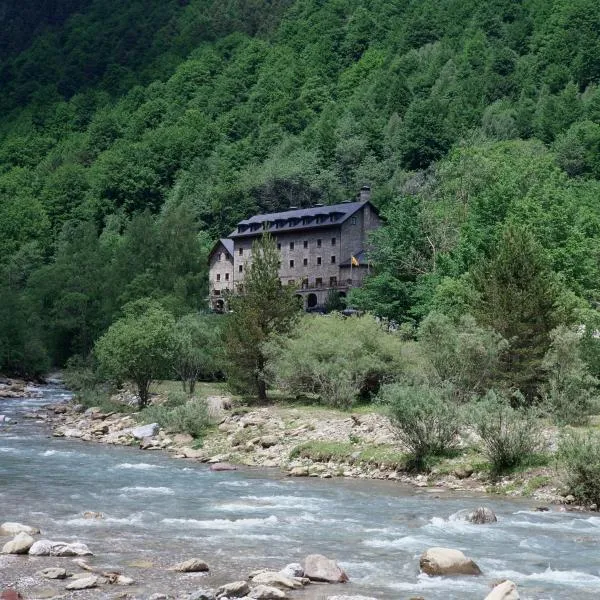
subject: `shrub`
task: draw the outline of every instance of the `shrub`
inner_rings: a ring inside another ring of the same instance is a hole
[[[558,424],[585,425],[596,404],[595,398],[598,382],[590,373],[587,365],[581,356],[581,337],[579,333],[564,326],[560,326],[551,332],[551,346],[544,359],[543,366],[548,374],[548,382],[543,391],[544,399],[553,417]]]
[[[412,455],[412,466],[419,471],[425,467],[428,458],[446,454],[457,447],[458,435],[462,423],[461,412],[451,398],[452,393],[449,388],[438,388],[423,386],[409,386],[397,384],[383,386],[379,399],[387,406],[390,417],[398,429],[398,436]]]
[[[563,437],[560,442],[558,455],[563,462],[566,479],[566,483],[570,493],[580,502],[600,505],[600,434],[596,433],[578,434],[573,432]]]
[[[170,408],[165,405],[150,406],[141,411],[139,417],[142,422],[149,423],[156,422],[162,427],[173,432],[180,433],[188,433],[195,438],[201,438],[211,423],[209,417],[207,405],[205,399],[193,399],[184,404]]]
[[[281,337],[264,346],[268,361],[267,370],[270,382],[284,391],[296,395],[310,393],[320,395],[323,402],[329,405],[340,407],[348,407],[360,397],[367,398],[376,393],[382,383],[393,380],[402,371],[403,357],[403,343],[398,335],[386,331],[376,319],[370,315],[348,318],[333,314],[326,316],[307,316],[302,319],[291,338]]]
[[[532,408],[512,408],[509,401],[493,390],[490,390],[483,399],[473,404],[470,411],[473,427],[481,439],[482,451],[491,464],[494,473],[499,473],[526,463],[534,455],[543,449],[543,439],[539,422],[539,414]]]

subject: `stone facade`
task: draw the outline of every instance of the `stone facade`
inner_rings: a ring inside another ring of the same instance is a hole
[[[217,243],[210,254],[210,304],[213,309],[219,311],[224,309],[223,295],[226,289],[234,291],[243,280],[251,259],[252,243],[265,231],[269,231],[275,240],[281,255],[280,278],[283,285],[296,285],[303,300],[305,309],[316,308],[324,305],[330,290],[336,290],[344,297],[350,288],[360,286],[369,268],[366,255],[369,232],[380,226],[381,220],[368,198],[368,188],[362,188],[360,200],[333,205],[317,205],[311,208],[256,216],[240,223],[234,232]]]

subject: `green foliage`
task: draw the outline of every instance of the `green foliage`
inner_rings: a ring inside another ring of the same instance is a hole
[[[229,384],[237,391],[243,394],[256,394],[260,400],[266,400],[266,387],[265,374],[266,360],[263,345],[275,335],[288,334],[299,314],[300,306],[293,286],[282,286],[278,275],[280,258],[274,241],[270,235],[266,234],[253,243],[251,253],[251,262],[247,263],[243,283],[226,299],[231,313],[227,319],[224,333],[226,361],[225,366]]]
[[[290,336],[280,337],[265,346],[265,353],[268,360],[267,372],[274,385],[290,394],[298,395],[308,393],[319,395],[323,404],[339,407],[349,407],[361,397],[366,399],[376,392],[381,384],[401,374],[404,362],[402,340],[395,333],[389,333],[370,315],[347,318],[332,314],[325,316],[305,316]]]
[[[193,395],[196,382],[200,379],[212,379],[222,370],[222,342],[221,322],[218,317],[211,315],[203,315],[189,314],[180,318],[175,325],[174,331],[175,345],[173,368],[183,384],[184,390]]]
[[[139,413],[138,418],[144,423],[157,423],[166,430],[175,433],[188,433],[197,439],[201,439],[211,424],[206,401],[202,399],[193,398],[184,403],[177,402],[173,407],[173,402],[170,398],[169,404],[147,406]]]
[[[417,335],[423,354],[432,364],[438,384],[442,383],[451,386],[457,398],[463,400],[488,389],[497,375],[500,362],[509,345],[500,335],[492,330],[479,327],[471,315],[465,315],[456,323],[443,314],[432,312],[421,322]]]
[[[544,443],[539,420],[539,413],[531,408],[513,408],[508,400],[494,390],[490,390],[482,399],[472,404],[469,408],[470,422],[481,439],[482,452],[491,463],[493,473],[497,474],[526,463],[537,453],[543,450]]]
[[[593,432],[582,433],[570,432],[561,439],[559,446],[559,456],[561,460],[568,490],[578,501],[588,504],[600,504],[600,434]]]
[[[548,384],[544,396],[553,417],[559,425],[581,425],[587,423],[590,415],[597,406],[598,380],[591,375],[588,367],[581,355],[581,336],[578,332],[561,325],[550,333],[551,345],[544,359],[543,366],[547,373]]]
[[[411,454],[412,466],[419,471],[426,468],[428,459],[447,454],[457,447],[459,433],[462,423],[461,412],[453,401],[451,391],[447,389],[424,386],[409,386],[402,384],[392,384],[383,387],[379,399],[387,406],[390,417],[397,428],[398,436]]]
[[[125,316],[113,323],[106,333],[99,339],[95,346],[95,353],[102,373],[114,381],[130,380],[137,386],[140,409],[148,404],[150,383],[167,372],[171,366],[175,349],[174,328],[175,324],[172,315],[155,302],[149,301],[141,301],[128,305],[125,309]]]

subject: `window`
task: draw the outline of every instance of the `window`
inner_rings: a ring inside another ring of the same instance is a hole
[[[243,254],[243,248],[239,248],[238,253],[241,257]]]
[[[305,240],[303,242],[303,248],[306,249],[308,248],[308,242],[309,241]]]
[[[321,239],[317,239],[317,248],[320,248],[322,243],[322,240]]]
[[[217,274],[216,277],[216,281],[220,281],[221,279],[221,274]]]
[[[213,290],[213,294],[216,296],[220,295],[220,290]]]
[[[331,257],[331,264],[335,264],[336,262],[336,257],[337,256],[333,255]]]
[[[303,261],[303,265],[306,266],[308,265],[308,258],[304,258]]]
[[[302,281],[302,287],[303,289],[307,289],[309,286],[309,282],[308,278],[303,278]]]
[[[294,250],[294,242],[290,242],[289,244],[289,248],[290,250]]]
[[[352,225],[356,225],[357,223],[357,219],[356,217],[352,217],[351,219],[351,223]]]
[[[336,238],[334,237],[332,238],[331,239],[331,245],[334,246],[336,245]]]
[[[281,250],[281,243],[277,243],[277,249],[280,250]]]
[[[241,273],[243,270],[243,265],[239,265],[238,270]]]
[[[288,285],[291,286],[295,285],[295,281],[294,279],[290,279],[288,282]]]
[[[322,260],[321,257],[317,257],[317,265],[321,265],[322,264]]]
[[[317,288],[322,287],[322,278],[316,278],[315,280],[315,284]]]
[[[229,281],[229,275],[230,275],[229,273],[225,273],[225,280],[228,281]]]
[[[218,261],[222,261],[222,257],[223,257],[222,253],[219,253],[218,256]]]
[[[293,259],[289,261],[289,265],[291,269],[292,268],[294,267],[294,261]]]
[[[337,287],[337,278],[336,276],[332,276],[331,278],[330,276],[330,281],[329,283],[330,287]]]

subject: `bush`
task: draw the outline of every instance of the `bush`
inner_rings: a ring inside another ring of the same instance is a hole
[[[589,432],[585,434],[571,433],[562,438],[559,445],[559,458],[563,461],[568,491],[579,501],[585,503],[595,503],[600,506],[600,434]]]
[[[398,436],[412,455],[412,466],[417,470],[424,469],[429,457],[444,455],[455,449],[458,442],[458,435],[462,422],[461,412],[451,398],[453,392],[448,388],[438,388],[423,386],[409,386],[397,384],[383,386],[379,398],[387,406],[390,417],[398,429]]]
[[[482,400],[473,404],[470,411],[473,427],[481,439],[482,451],[491,464],[493,473],[499,473],[526,463],[538,452],[542,450],[544,445],[539,422],[539,414],[532,408],[512,408],[509,401],[491,389]]]
[[[157,423],[162,427],[175,433],[188,433],[195,438],[201,438],[211,423],[208,412],[206,401],[202,399],[193,399],[184,404],[181,404],[171,408],[165,405],[149,406],[141,411],[139,417],[142,422],[149,423]]]
[[[403,342],[397,334],[387,332],[371,315],[348,318],[333,314],[326,316],[307,316],[302,319],[291,338],[280,337],[265,346],[265,352],[268,359],[267,369],[269,380],[273,385],[290,394],[318,394],[326,405],[348,407],[361,398],[368,398],[377,392],[382,383],[393,380],[402,370]]]
[[[582,425],[587,423],[596,405],[595,396],[599,382],[590,373],[587,365],[581,356],[581,337],[579,333],[564,326],[560,326],[551,332],[551,346],[544,359],[543,366],[548,374],[548,382],[543,392],[544,399],[553,417],[558,424]]]

